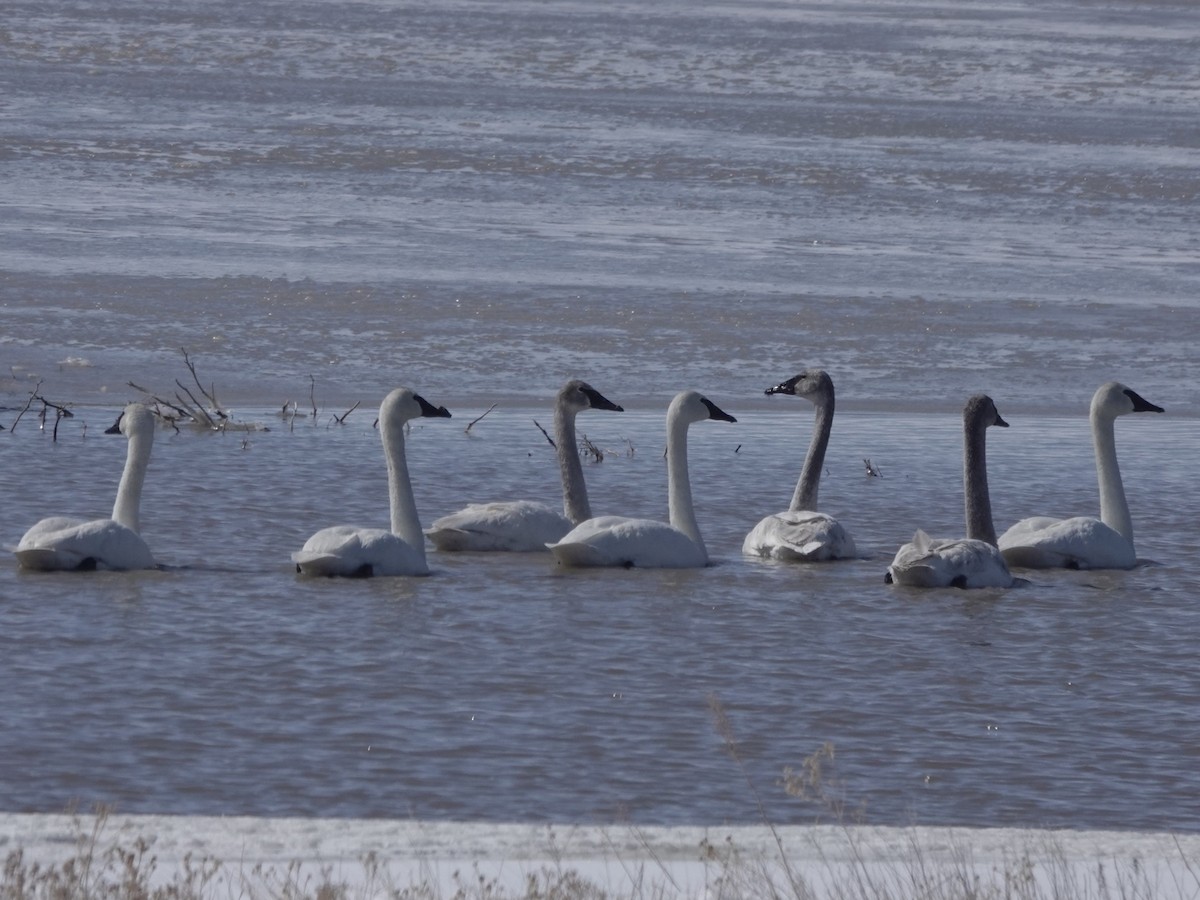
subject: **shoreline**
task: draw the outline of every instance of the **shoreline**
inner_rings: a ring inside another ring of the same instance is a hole
[[[672,826],[504,824],[423,820],[222,817],[101,813],[91,814],[0,813],[0,845],[9,861],[18,849],[24,865],[57,866],[91,848],[101,859],[118,847],[148,854],[155,884],[168,884],[202,864],[212,867],[214,881],[255,895],[256,888],[268,889],[279,880],[316,892],[321,883],[365,897],[419,888],[449,897],[465,887],[490,885],[493,897],[523,895],[533,880],[571,877],[618,896],[700,896],[720,887],[722,896],[776,887],[785,895],[837,894],[850,883],[875,885],[868,897],[918,889],[917,878],[944,883],[1010,884],[1017,875],[1046,890],[1072,886],[1065,896],[1104,896],[1113,885],[1118,897],[1149,888],[1155,897],[1194,896],[1200,889],[1200,872],[1189,861],[1200,858],[1200,833],[1089,831],[1063,829],[840,825],[784,826]]]

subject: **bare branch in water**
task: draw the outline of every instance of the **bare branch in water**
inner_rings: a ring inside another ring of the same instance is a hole
[[[190,408],[185,400],[177,393],[176,396],[177,401],[187,410],[189,415],[195,420],[215,429],[217,424],[191,392],[177,379],[176,384],[186,395],[194,406]]]
[[[10,430],[14,430],[22,417],[29,409],[35,399],[39,399],[39,392],[42,382],[39,380],[30,395],[29,399],[16,418],[10,427]]]
[[[208,400],[212,408],[218,417],[224,419],[228,417],[220,407],[215,394],[215,383],[210,385],[209,389],[205,389],[198,377],[195,366],[191,361],[185,348],[181,348],[185,363],[202,395]]]
[[[340,425],[344,425],[347,417],[360,405],[361,401],[358,401],[341,416],[334,415],[334,420]]]
[[[534,423],[542,433],[552,448],[557,449],[555,441],[551,437],[543,427],[534,419],[533,421]]]
[[[585,433],[580,440],[580,446],[585,456],[589,456],[597,463],[603,462],[604,456],[604,452],[592,442],[588,438]]]
[[[20,420],[36,401],[43,405],[37,415],[42,429],[45,429],[48,412],[52,408],[55,412],[55,421],[52,427],[52,438],[56,443],[58,425],[61,420],[75,417],[73,413],[65,406],[51,402],[40,395],[41,380],[35,387],[28,400],[10,427],[10,431],[14,431]]]
[[[195,384],[196,392],[178,379],[174,380],[177,388],[172,399],[166,399],[131,381],[127,382],[128,386],[139,392],[156,405],[155,413],[163,420],[171,424],[178,430],[178,422],[184,421],[216,431],[237,430],[259,430],[261,426],[247,423],[232,423],[228,413],[220,407],[213,384],[206,388],[199,378],[196,365],[186,350],[181,348],[184,362]]]
[[[867,476],[872,477],[882,477],[882,472],[875,466],[870,458],[864,458],[863,463],[864,461]]]
[[[315,376],[310,374],[310,402],[312,409],[311,415],[315,420],[319,414],[315,400]]]
[[[486,411],[467,425],[465,429],[465,433],[469,433],[474,425],[488,415],[491,411],[495,409],[498,404],[494,402]]]

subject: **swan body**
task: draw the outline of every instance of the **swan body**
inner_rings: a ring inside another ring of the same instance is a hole
[[[1000,537],[1000,549],[1007,563],[1015,567],[1041,569],[1057,568],[1076,569],[1131,569],[1137,564],[1135,548],[1124,536],[1095,517],[1080,516],[1066,519],[1047,517],[1031,517],[1015,523]]]
[[[743,554],[786,561],[815,562],[853,558],[858,554],[854,539],[835,518],[825,513],[811,510],[789,511],[768,515],[756,525],[746,537],[743,544]]]
[[[912,541],[901,546],[888,570],[893,583],[912,587],[927,588],[951,587],[966,588],[1010,587],[1015,582],[997,548],[985,541],[967,538],[955,539],[932,539],[918,528]]]
[[[58,516],[42,519],[24,534],[14,552],[20,567],[38,570],[129,570],[153,568],[156,562],[140,533],[140,500],[153,442],[155,427],[154,414],[142,404],[129,404],[106,434],[124,434],[127,440],[127,456],[111,518],[91,520]]]
[[[412,576],[429,574],[424,547],[424,541],[411,488],[405,453],[404,427],[409,420],[421,417],[451,417],[445,407],[434,407],[410,389],[398,388],[389,393],[380,406],[379,422],[388,475],[391,530],[341,525],[321,529],[308,539],[301,550],[291,555],[297,571],[303,575],[360,577],[379,576]]]
[[[547,543],[556,541],[572,528],[572,523],[564,514],[542,503],[532,501],[520,500],[472,504],[459,511],[437,519],[426,533],[438,551],[509,551],[516,552],[545,551]]]
[[[1132,390],[1117,382],[1109,382],[1099,388],[1091,401],[1090,416],[1100,493],[1101,513],[1099,518],[1083,516],[1065,519],[1034,517],[1018,521],[999,538],[999,548],[1010,565],[1029,568],[1128,569],[1136,565],[1132,520],[1116,456],[1114,427],[1115,417],[1134,412],[1163,412],[1162,408],[1150,403]]]
[[[669,523],[649,519],[607,516],[587,520],[576,526],[557,542],[548,545],[560,565],[579,567],[699,568],[708,564],[708,556],[695,516],[687,464],[687,431],[690,424],[707,419],[735,422],[734,418],[695,391],[683,391],[672,400],[667,415],[667,449],[669,496]]]
[[[819,481],[830,436],[835,405],[834,386],[827,372],[817,369],[807,369],[792,378],[765,391],[766,395],[785,394],[807,397],[815,406],[815,425],[813,435],[789,509],[763,518],[744,539],[743,554],[789,561],[815,562],[856,557],[857,551],[853,538],[834,517],[817,511]]]
[[[558,392],[555,409],[555,444],[560,468],[564,501],[562,513],[542,503],[525,500],[470,504],[465,508],[435,520],[425,533],[438,551],[545,551],[547,544],[557,541],[575,525],[592,517],[576,439],[575,416],[588,408],[623,412],[622,407],[610,401],[585,382],[572,379]]]
[[[886,581],[906,586],[924,588],[950,587],[967,588],[1012,587],[1015,581],[997,547],[987,482],[985,449],[986,429],[991,426],[1008,427],[1008,423],[1001,418],[992,400],[985,395],[975,395],[969,399],[964,410],[964,485],[967,537],[954,539],[932,539],[922,530],[917,530],[912,541],[900,547],[887,572]]]

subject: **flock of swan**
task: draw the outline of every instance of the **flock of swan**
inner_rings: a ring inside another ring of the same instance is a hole
[[[704,420],[737,421],[699,393],[684,390],[671,401],[666,417],[669,521],[617,516],[592,517],[575,435],[575,417],[586,409],[622,411],[587,383],[571,379],[557,394],[554,427],[564,497],[563,512],[532,501],[503,501],[471,505],[434,521],[428,530],[422,530],[411,487],[405,451],[405,424],[420,417],[448,418],[451,414],[407,388],[393,389],[382,402],[378,419],[387,467],[391,529],[336,525],[319,530],[291,557],[299,574],[318,576],[415,576],[428,574],[426,539],[439,551],[550,551],[561,565],[662,568],[704,567],[709,557],[695,515],[688,472],[687,436],[690,425]],[[1097,389],[1089,409],[1102,506],[1100,517],[1026,518],[997,537],[992,518],[986,471],[986,430],[1007,425],[989,396],[969,397],[963,412],[966,538],[933,539],[920,530],[896,554],[886,573],[887,582],[917,587],[1010,587],[1017,583],[1009,568],[1132,568],[1136,563],[1132,522],[1118,467],[1114,434],[1114,419],[1127,413],[1164,411],[1124,385],[1112,381]],[[139,532],[139,505],[156,426],[154,413],[143,404],[129,404],[109,432],[127,437],[127,456],[111,518],[90,521],[58,516],[41,520],[24,534],[14,552],[21,567],[40,570],[144,569],[156,566],[153,556]],[[806,563],[856,558],[855,541],[835,518],[818,510],[818,488],[833,422],[835,399],[833,382],[824,370],[810,368],[765,391],[808,398],[816,410],[812,440],[789,509],[764,517],[744,538],[745,555]]]

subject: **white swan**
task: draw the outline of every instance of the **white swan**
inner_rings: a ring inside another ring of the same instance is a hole
[[[145,406],[135,403],[127,406],[107,434],[124,434],[127,440],[127,456],[111,518],[90,521],[71,517],[52,517],[41,520],[25,533],[14,552],[21,567],[39,570],[90,570],[99,569],[126,570],[154,568],[155,560],[140,533],[139,511],[142,490],[154,439],[155,423],[154,414]]]
[[[559,563],[568,566],[612,566],[658,568],[693,568],[707,566],[708,558],[695,515],[688,471],[687,433],[690,423],[711,419],[732,422],[737,420],[694,391],[683,391],[672,400],[667,415],[667,451],[670,524],[655,520],[614,516],[606,516],[590,519],[576,526],[559,541],[548,545]]]
[[[807,397],[815,406],[814,432],[789,509],[762,519],[744,539],[743,554],[781,560],[810,562],[852,558],[857,554],[854,540],[835,518],[817,511],[819,482],[829,441],[835,409],[835,394],[832,380],[823,369],[806,369],[788,380],[766,390],[766,395],[783,394]]]
[[[398,388],[389,393],[382,402],[379,414],[379,426],[387,465],[391,524],[391,530],[340,525],[324,528],[310,537],[301,550],[291,555],[298,572],[307,575],[364,577],[369,576],[429,575],[424,548],[424,540],[412,492],[406,460],[404,430],[407,422],[418,417],[451,417],[444,407],[434,407],[410,389]]]
[[[555,440],[563,491],[563,513],[535,501],[504,501],[469,505],[463,509],[435,520],[425,533],[439,551],[545,551],[547,544],[558,540],[577,524],[591,518],[587,489],[576,441],[575,418],[578,413],[587,409],[623,411],[622,407],[611,402],[584,381],[570,380],[557,394],[554,416]]]
[[[989,496],[986,467],[986,429],[991,426],[1009,427],[997,411],[993,401],[985,395],[975,395],[968,400],[964,410],[964,487],[967,537],[963,539],[931,539],[921,529],[915,533],[913,541],[900,547],[887,573],[886,582],[916,587],[954,587],[965,588],[1012,587],[1015,581],[997,547]]]
[[[1136,565],[1132,520],[1119,470],[1115,446],[1114,421],[1117,416],[1135,412],[1163,412],[1162,408],[1150,403],[1132,390],[1116,382],[1110,382],[1098,388],[1091,402],[1090,417],[1100,494],[1101,516],[1060,519],[1049,517],[1032,517],[1017,522],[1000,537],[999,546],[1008,564],[1018,567],[1090,569],[1110,568],[1129,569]]]

